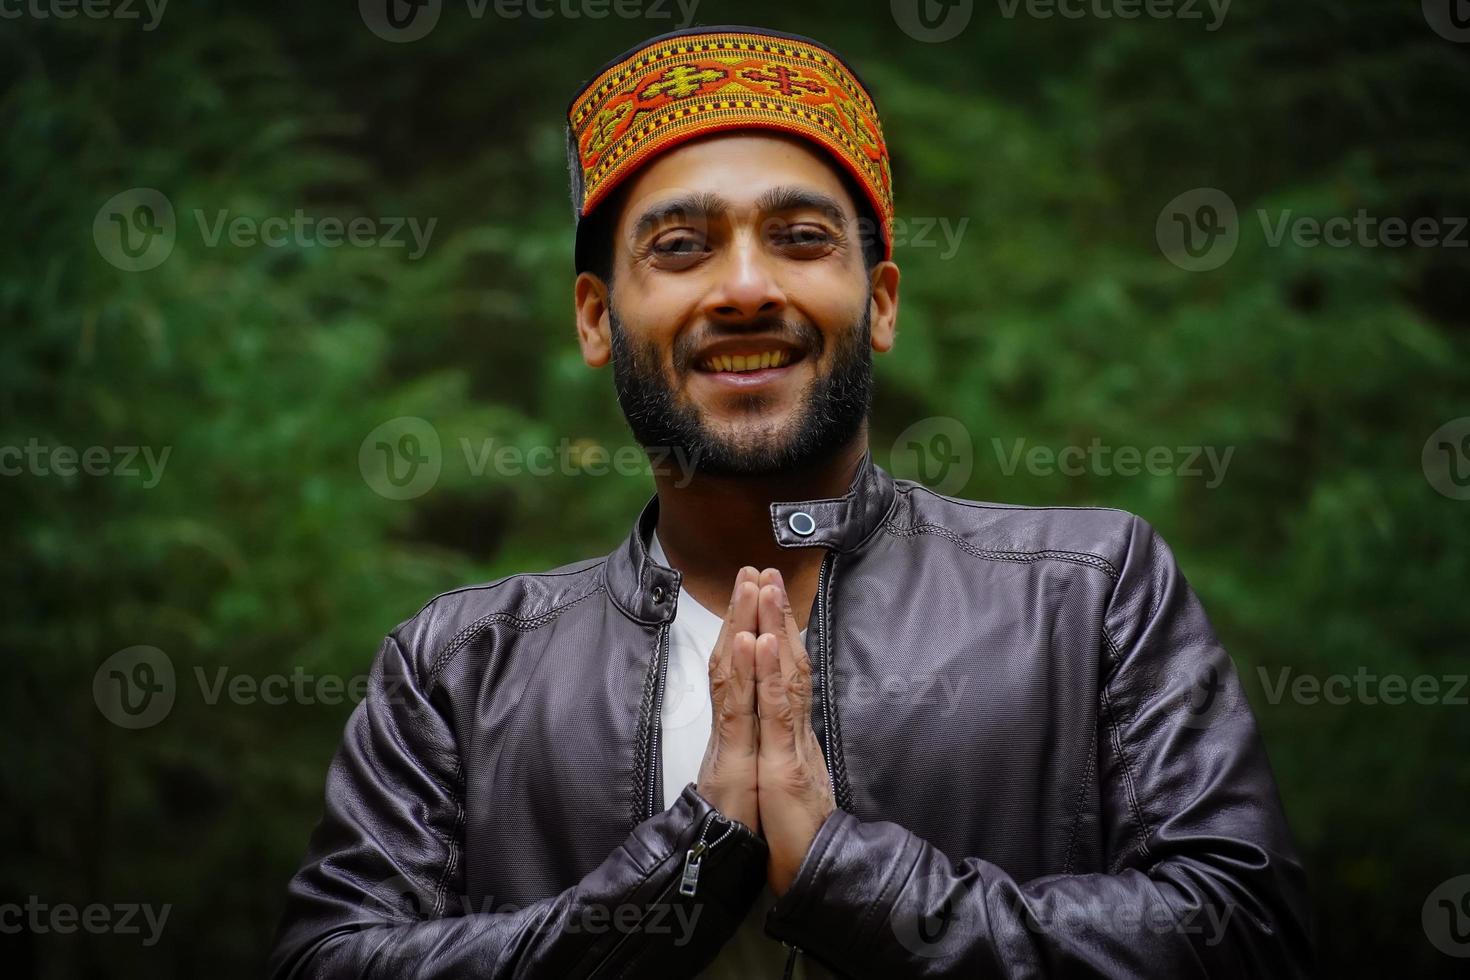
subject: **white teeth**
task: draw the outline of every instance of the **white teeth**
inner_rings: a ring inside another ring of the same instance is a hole
[[[742,372],[781,367],[790,361],[790,353],[785,350],[779,350],[747,355],[719,355],[708,358],[703,362],[703,367],[708,371]]]

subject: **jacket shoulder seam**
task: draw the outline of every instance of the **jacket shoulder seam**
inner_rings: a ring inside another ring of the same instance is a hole
[[[940,493],[925,485],[912,481],[895,481],[900,484],[897,488],[897,493],[911,493],[915,491],[921,491],[946,502],[956,505],[976,509],[1009,512],[1020,511],[1024,512],[1047,511],[1082,512],[1090,511],[1115,513],[1132,517],[1132,512],[1121,508],[1086,505],[1020,505],[970,500],[950,495]]]
[[[464,627],[450,640],[432,664],[425,682],[426,691],[431,691],[439,675],[460,651],[480,633],[492,625],[505,624],[520,632],[531,632],[554,620],[570,607],[605,591],[604,584],[598,584],[594,589],[574,599],[569,600],[535,617],[526,618],[507,612],[498,612],[485,615]]]
[[[606,562],[606,557],[594,560],[595,564],[564,570],[549,570],[538,572],[516,572],[487,582],[465,585],[440,592],[426,602],[420,609],[420,613],[439,600],[464,593],[483,591],[490,591],[517,579],[567,577],[594,572]],[[590,558],[583,561],[594,561]]]
[[[926,522],[902,527],[892,523],[884,525],[884,530],[895,536],[904,537],[925,533],[937,534],[948,539],[958,547],[975,557],[985,560],[1012,561],[1025,563],[1044,560],[1056,560],[1093,568],[1103,572],[1111,581],[1116,582],[1119,576],[1116,568],[1109,560],[1101,556],[1087,552],[1051,549],[1031,551],[1004,551],[978,548],[944,525]]]

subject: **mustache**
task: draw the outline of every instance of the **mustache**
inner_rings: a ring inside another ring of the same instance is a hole
[[[768,336],[802,349],[815,358],[820,358],[825,344],[822,332],[809,323],[778,318],[758,318],[739,325],[724,325],[701,332],[694,332],[678,337],[673,344],[673,360],[681,372],[693,369],[698,351],[718,341],[756,335]]]

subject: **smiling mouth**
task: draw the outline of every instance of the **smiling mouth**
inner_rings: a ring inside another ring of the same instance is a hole
[[[743,374],[783,368],[802,360],[802,352],[784,348],[777,349],[753,350],[747,352],[718,354],[703,358],[696,362],[696,369],[706,373]]]

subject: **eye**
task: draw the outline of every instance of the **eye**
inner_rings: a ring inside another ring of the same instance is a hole
[[[775,227],[771,236],[774,243],[801,253],[817,253],[824,252],[832,247],[836,241],[836,236],[824,226],[808,223],[785,224]]]
[[[653,250],[659,254],[663,255],[682,254],[694,251],[700,244],[690,237],[675,237],[654,243]]]
[[[648,256],[665,265],[676,265],[687,264],[707,253],[708,247],[703,237],[687,232],[673,232],[661,236],[649,244],[647,251]]]

